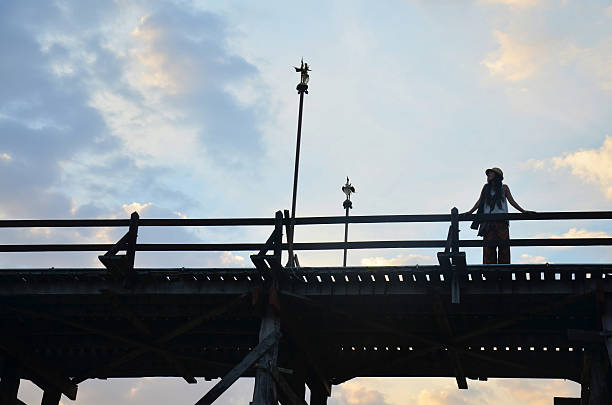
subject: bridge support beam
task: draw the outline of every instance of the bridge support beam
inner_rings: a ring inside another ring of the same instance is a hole
[[[45,389],[43,395],[41,402],[41,405],[58,405],[60,402],[61,397],[61,393],[57,390],[51,389]]]
[[[605,340],[608,360],[609,365],[612,366],[612,294],[605,297],[604,307],[602,313],[602,332],[604,336]]]
[[[327,403],[328,394],[323,386],[317,384],[316,386],[310,387],[311,392],[310,401],[310,405],[326,405]]]
[[[305,367],[306,361],[299,352],[297,348],[293,348],[290,355],[290,362],[292,373],[285,378],[289,389],[292,391],[296,400],[301,401],[301,403],[305,403],[305,396],[306,378]],[[281,389],[280,402],[284,405],[292,405],[294,401],[285,393]]]
[[[607,358],[602,351],[596,350],[592,352],[592,353],[588,362],[589,366],[588,374],[589,378],[587,391],[583,389],[583,395],[588,392],[588,401],[583,396],[583,403],[590,405],[606,405],[611,403],[612,398],[609,383],[610,377],[608,374],[608,369],[609,367]]]
[[[18,362],[14,359],[10,358],[5,358],[3,362],[0,364],[1,368],[0,391],[0,404],[13,404],[18,402],[17,396],[20,383]]]
[[[278,354],[278,341],[259,359],[256,373],[252,405],[276,405],[278,402],[278,395],[273,375],[276,370]],[[269,303],[261,323],[259,338],[260,342],[270,335],[280,333],[280,318],[275,307]]]

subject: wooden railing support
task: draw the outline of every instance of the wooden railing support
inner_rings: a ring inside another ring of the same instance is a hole
[[[464,274],[466,267],[466,263],[465,252],[460,252],[459,229],[459,213],[457,208],[453,206],[450,217],[451,221],[449,229],[444,252],[439,252],[437,255],[440,266],[445,270],[446,276],[450,279],[451,301],[454,304],[460,304],[460,277]]]
[[[109,250],[105,254],[98,257],[101,262],[113,275],[117,279],[125,281],[127,286],[131,286],[135,280],[134,266],[136,246],[138,231],[139,216],[137,212],[133,212],[130,217],[129,228],[127,233]],[[120,250],[126,250],[125,255],[116,255]]]

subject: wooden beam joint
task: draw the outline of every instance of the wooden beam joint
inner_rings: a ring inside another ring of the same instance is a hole
[[[139,217],[138,212],[133,212],[130,217],[129,228],[128,232],[108,251],[104,255],[98,256],[100,261],[111,273],[116,279],[124,281],[128,288],[132,286],[135,280],[135,275],[134,266]],[[124,249],[126,252],[123,256],[116,253]]]

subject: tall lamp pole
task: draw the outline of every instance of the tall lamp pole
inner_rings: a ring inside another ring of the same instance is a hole
[[[347,197],[343,203],[343,207],[345,208],[347,222],[346,220],[345,224],[344,245],[345,243],[343,262],[343,267],[346,267],[347,263],[347,253],[348,231],[348,224],[349,210],[352,209],[352,202],[350,199],[350,195],[355,192],[355,189],[350,182],[348,176],[347,177],[346,184],[342,185],[342,190]]]
[[[304,63],[303,58],[300,67],[295,67],[296,72],[300,72],[300,82],[297,86],[296,89],[299,95],[299,107],[297,133],[296,152],[294,173],[293,186],[292,206],[291,213],[291,221],[289,229],[287,233],[288,243],[288,251],[289,257],[288,266],[294,267],[295,263],[293,250],[294,230],[296,210],[297,187],[298,183],[299,160],[300,154],[302,117],[304,94],[308,94],[309,73],[310,69],[307,63]]]

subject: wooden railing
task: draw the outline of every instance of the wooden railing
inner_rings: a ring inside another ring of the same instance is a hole
[[[375,215],[355,216],[301,217],[295,219],[295,226],[339,224],[436,223],[451,223],[452,232],[457,234],[459,222],[474,221],[533,221],[586,220],[612,220],[612,211],[592,211],[590,212],[548,212],[524,214],[518,213],[477,215],[471,214],[395,215]],[[34,220],[0,220],[0,228],[43,228],[92,227],[129,227],[131,221],[137,221],[137,227],[226,227],[259,226],[278,226],[279,222],[277,218],[224,218],[202,219],[139,219],[56,219]],[[344,242],[340,241],[314,242],[298,242],[293,244],[293,250],[327,250],[356,249],[419,248],[446,248],[450,241],[452,247],[479,247],[485,245],[481,239],[460,239],[457,235],[453,238],[434,240],[380,240]],[[265,248],[266,243],[136,243],[135,251],[258,251]],[[116,245],[110,244],[86,244],[0,244],[0,252],[40,252],[63,251],[108,251]],[[612,238],[545,238],[511,239],[507,243],[511,246],[612,246]],[[285,227],[290,227],[290,220],[284,216],[280,222]],[[282,250],[288,250],[288,243],[282,243]]]

